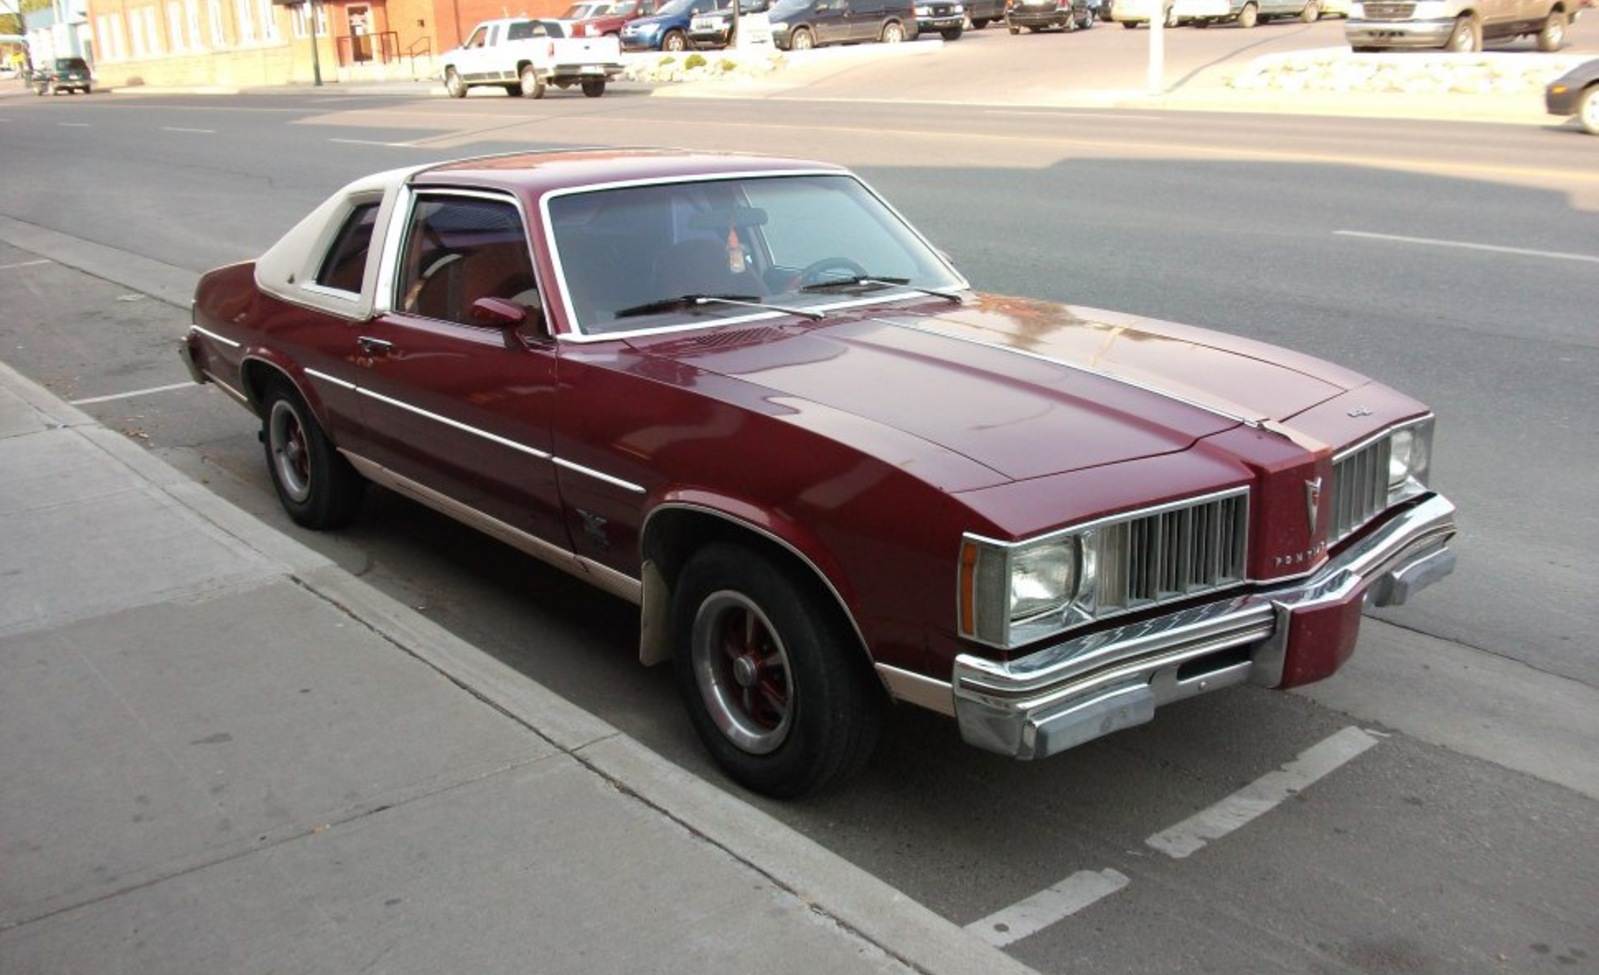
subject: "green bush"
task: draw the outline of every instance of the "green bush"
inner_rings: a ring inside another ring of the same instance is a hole
[[[707,62],[703,56],[697,53],[694,53],[687,57],[684,63],[684,67],[691,70],[705,66]]]

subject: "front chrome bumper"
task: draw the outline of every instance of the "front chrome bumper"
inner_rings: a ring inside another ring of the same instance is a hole
[[[1150,721],[1159,705],[1246,682],[1275,687],[1308,682],[1333,673],[1352,650],[1362,607],[1395,605],[1454,570],[1455,555],[1448,545],[1456,530],[1454,505],[1436,495],[1404,511],[1309,576],[1288,586],[1246,594],[1073,639],[1006,663],[964,654],[955,660],[952,685],[955,712],[964,740],[981,748],[1024,759],[1045,757],[1110,733]]]

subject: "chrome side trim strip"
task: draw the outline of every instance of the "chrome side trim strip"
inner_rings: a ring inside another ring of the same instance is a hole
[[[242,405],[253,412],[254,411],[246,395],[213,372],[206,369],[204,374],[209,380]]]
[[[547,452],[471,426],[452,419],[362,387],[352,387],[362,395],[431,420],[543,460],[550,460],[553,456]]]
[[[553,462],[560,468],[590,477],[638,495],[646,494],[646,489],[642,486],[626,480],[612,476],[559,457],[554,457]]]
[[[343,380],[315,369],[307,368],[304,371],[306,375],[346,390],[354,391],[358,389],[353,383]]]
[[[558,569],[588,581],[604,591],[635,604],[641,603],[643,595],[641,581],[536,537],[361,456],[341,449],[342,453],[359,472],[370,480],[436,510],[449,517],[499,540]]]
[[[191,324],[190,329],[194,332],[201,334],[214,341],[232,348],[241,348],[241,343],[204,328],[200,326]]]

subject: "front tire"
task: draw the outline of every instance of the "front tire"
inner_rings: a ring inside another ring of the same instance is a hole
[[[1577,119],[1584,131],[1591,135],[1599,135],[1599,86],[1589,86],[1584,92],[1578,103],[1577,110]]]
[[[946,29],[940,32],[943,39],[948,42],[959,40],[962,36],[963,32],[962,28],[957,27]]]
[[[445,77],[445,87],[449,96],[453,98],[465,98],[467,91],[467,87],[454,67],[446,68]]]
[[[686,36],[681,31],[673,30],[667,33],[662,41],[662,50],[670,52],[681,52],[687,49],[689,45]]]
[[[261,403],[262,438],[268,470],[281,504],[295,522],[304,527],[319,530],[338,528],[353,519],[364,492],[365,482],[342,455],[338,453],[302,399],[287,383],[279,380],[268,387]]]
[[[1236,21],[1238,26],[1245,29],[1250,29],[1256,26],[1258,22],[1258,7],[1253,3],[1247,3],[1240,12]]]
[[[1299,15],[1301,22],[1309,24],[1317,21],[1320,17],[1320,6],[1317,0],[1311,0],[1301,11]]]
[[[791,49],[798,51],[812,50],[815,45],[814,37],[810,30],[805,28],[801,28],[793,32],[791,43]]]
[[[826,789],[858,770],[870,754],[880,729],[882,700],[852,634],[812,581],[798,569],[771,561],[740,545],[716,542],[694,555],[683,569],[674,592],[673,627],[677,684],[699,738],[729,776],[751,790],[777,798],[791,798]]]

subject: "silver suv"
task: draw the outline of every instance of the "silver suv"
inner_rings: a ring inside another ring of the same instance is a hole
[[[1580,0],[1363,0],[1354,0],[1345,25],[1346,40],[1356,52],[1396,49],[1437,48],[1459,52],[1480,51],[1485,40],[1506,40],[1535,34],[1539,51],[1553,52],[1563,47],[1567,27],[1574,20]]]

